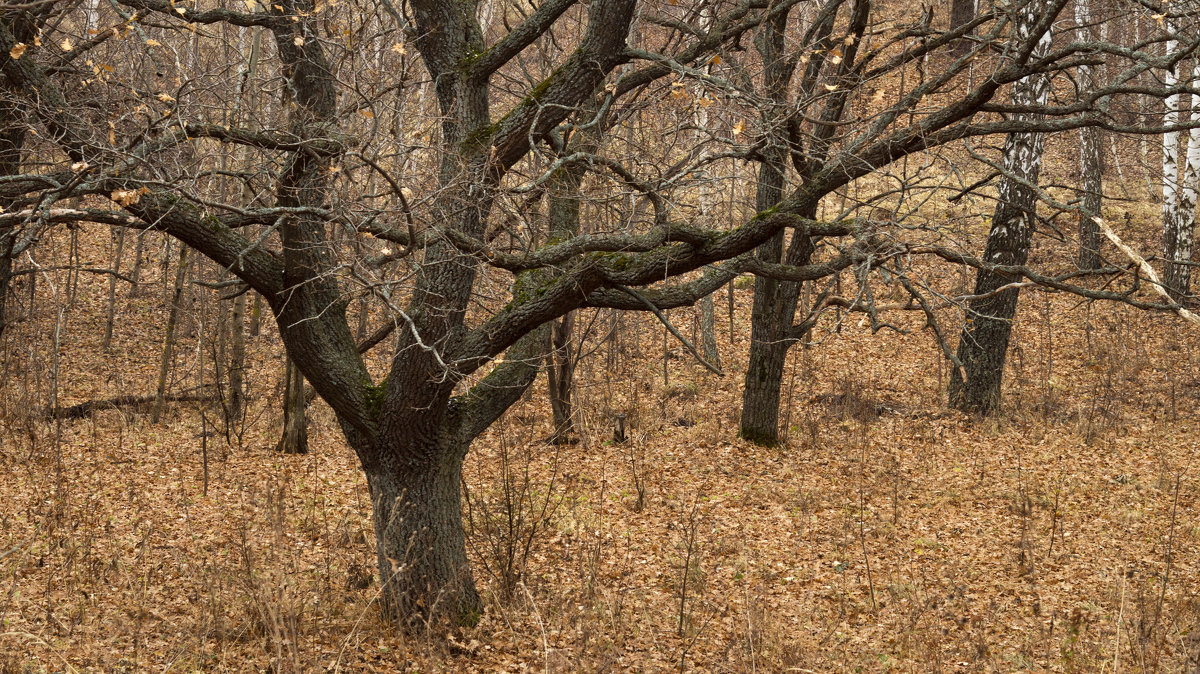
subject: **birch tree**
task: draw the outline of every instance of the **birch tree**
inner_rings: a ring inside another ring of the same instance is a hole
[[[1102,267],[1100,253],[1102,235],[1095,219],[1101,215],[1103,188],[1103,147],[1102,130],[1094,125],[1079,129],[1080,149],[1079,163],[1081,197],[1078,224],[1079,247],[1078,258],[1079,267],[1088,271]],[[1094,29],[1089,0],[1075,0],[1076,38],[1081,42],[1092,42]],[[1096,87],[1095,65],[1083,62],[1078,68],[1078,85],[1082,95],[1089,95]]]
[[[1200,133],[1194,129],[1189,133],[1172,128],[1163,134],[1162,220],[1163,260],[1163,284],[1176,300],[1190,296],[1190,283],[1197,191],[1200,178]],[[1193,94],[1189,113],[1180,110],[1187,97],[1186,93],[1175,91],[1166,98],[1164,122],[1169,128],[1184,122],[1189,115],[1194,120],[1200,120],[1200,96]],[[1192,83],[1200,82],[1200,65],[1195,66],[1193,72],[1188,75],[1184,60],[1180,59],[1163,72],[1164,83],[1170,88],[1178,87],[1182,80]],[[1165,23],[1169,38],[1165,45],[1169,56],[1178,49],[1179,41],[1176,35],[1180,28],[1180,17],[1168,13]]]
[[[1016,276],[996,270],[981,269],[977,272],[974,293],[977,297],[969,302],[957,352],[961,365],[952,370],[949,388],[950,406],[966,411],[981,413],[991,413],[999,406],[1005,360],[1019,296],[1019,288],[1002,289],[1017,280]],[[1043,133],[1018,131],[1007,134],[1002,154],[1003,172],[986,247],[982,259],[994,265],[1024,266],[1028,258],[1030,242],[1036,222],[1037,195],[1043,150]],[[1052,42],[1050,23],[1045,20],[1046,3],[1028,2],[1017,10],[1015,36],[1008,57],[1016,61],[1035,61],[1049,54]],[[1043,116],[1035,110],[1048,104],[1050,84],[1047,74],[1038,73],[1023,78],[1014,84],[1012,94],[1013,105],[1032,110],[1014,114],[1017,121],[1035,122]]]

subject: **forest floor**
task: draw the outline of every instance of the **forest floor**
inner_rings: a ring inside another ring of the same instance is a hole
[[[786,444],[769,450],[735,439],[753,284],[737,281],[732,324],[722,317],[717,330],[725,377],[707,373],[648,316],[624,317],[613,337],[582,360],[578,374],[579,443],[552,447],[544,382],[472,447],[465,476],[470,554],[487,609],[478,627],[448,636],[399,634],[381,620],[366,483],[328,408],[318,401],[311,409],[309,455],[276,454],[281,349],[269,323],[251,344],[253,405],[240,439],[204,433],[197,404],[179,404],[157,425],[140,413],[107,409],[82,420],[48,421],[42,413],[52,390],[62,403],[153,392],[166,305],[161,287],[133,300],[122,297],[113,348],[100,349],[108,278],[83,275],[69,305],[65,272],[46,272],[33,312],[6,333],[0,479],[0,671],[660,671],[735,672],[946,671],[1191,671],[1200,656],[1200,476],[1196,474],[1200,392],[1200,332],[1179,318],[1034,291],[1023,295],[1007,372],[1003,413],[977,420],[944,408],[948,368],[919,312],[901,312],[892,319],[909,333],[871,332],[857,314],[823,324],[812,347],[793,349],[784,387]],[[198,310],[182,340],[171,387],[179,392],[198,383],[206,316]],[[103,227],[80,229],[85,259],[103,260],[110,242]],[[629,442],[611,441],[615,414],[628,415]],[[589,346],[612,325],[604,313],[591,326]],[[695,314],[677,309],[670,318],[689,329]],[[717,316],[727,317],[727,294],[717,294]],[[1150,229],[1135,245],[1153,250]]]

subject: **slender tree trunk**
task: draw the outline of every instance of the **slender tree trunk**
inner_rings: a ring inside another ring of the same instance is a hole
[[[1200,186],[1200,128],[1192,128],[1187,135],[1186,150],[1177,133],[1174,142],[1174,158],[1178,180],[1170,196],[1167,195],[1166,166],[1166,151],[1164,147],[1164,252],[1165,262],[1164,285],[1176,300],[1183,301],[1190,297],[1190,283],[1197,197]],[[1200,123],[1200,96],[1192,95],[1190,113],[1191,121]],[[1190,79],[1193,85],[1200,82],[1200,63],[1196,63]],[[1181,159],[1183,164],[1181,170],[1178,163]]]
[[[548,386],[554,426],[554,430],[551,438],[551,442],[565,442],[570,433],[574,432],[572,398],[573,378],[575,366],[575,356],[572,346],[572,336],[575,319],[575,312],[570,312],[554,323],[551,332],[551,353],[547,364]]]
[[[1192,258],[1192,228],[1195,221],[1195,202],[1194,191],[1188,206],[1188,171],[1189,139],[1192,134],[1185,136],[1177,131],[1169,131],[1163,134],[1163,285],[1176,300],[1181,300],[1188,295],[1193,268],[1187,264]],[[1166,111],[1162,118],[1165,125],[1172,125],[1180,123],[1183,94],[1172,94],[1166,98]],[[1175,67],[1163,73],[1163,83],[1167,86],[1177,86],[1184,66],[1181,60]],[[1178,41],[1169,39],[1166,43],[1166,52],[1170,53],[1178,47]],[[1165,28],[1174,33],[1178,27],[1169,17]],[[1181,157],[1185,167],[1180,167]]]
[[[102,342],[102,347],[107,350],[111,345],[115,320],[116,290],[117,276],[109,276],[109,282],[106,313],[105,331]],[[114,227],[112,233],[115,243],[112,266],[114,273],[119,271],[125,237],[125,227]]]
[[[700,323],[702,348],[705,359],[715,366],[720,367],[720,357],[716,339],[715,326],[715,310],[713,294],[708,294],[701,301],[701,319]]]
[[[964,370],[952,369],[948,398],[951,406],[967,412],[989,414],[997,411],[1001,394],[1004,365],[1019,295],[1018,288],[992,294],[997,289],[1018,279],[1009,274],[986,268],[978,270],[974,294],[988,296],[973,300],[968,305],[965,325],[961,335],[957,353]],[[1006,176],[1000,184],[997,204],[983,258],[986,263],[1000,265],[1025,265],[1036,214],[1037,195],[1032,187],[1038,184],[1042,157],[1043,139],[1041,133],[1012,133],[1007,136],[1003,156]],[[1044,76],[1030,76],[1014,84],[1013,101],[1019,105],[1046,105],[1050,84]],[[1038,18],[1038,3],[1029,3],[1019,20],[1017,40],[1025,41]],[[1031,58],[1037,58],[1049,51],[1052,36],[1048,32],[1040,38]],[[1035,119],[1030,113],[1020,113],[1020,117]]]
[[[550,441],[554,443],[568,442],[571,433],[575,433],[572,400],[576,359],[572,345],[576,317],[575,312],[570,312],[554,322],[549,334],[550,352],[546,362],[549,396],[554,426]],[[552,240],[565,240],[578,236],[580,232],[580,215],[584,197],[582,193],[583,181],[586,175],[586,164],[576,163],[560,170],[549,182],[547,193],[548,234]],[[607,126],[608,118],[604,115],[593,127],[579,133],[564,153],[576,151],[596,152],[597,138]],[[580,112],[579,118],[590,122],[598,111],[593,105]]]
[[[26,125],[19,110],[5,100],[0,100],[0,176],[10,176],[19,174],[21,167],[21,157],[26,130]],[[14,227],[0,227],[0,336],[3,336],[7,323],[7,300],[10,288],[13,259],[18,230]],[[7,200],[0,200],[0,206],[6,209],[12,204]],[[7,89],[7,84],[2,88]]]
[[[175,277],[173,294],[168,316],[158,378],[156,396],[151,416],[151,423],[158,423],[165,408],[166,400],[166,392],[174,351],[175,339],[180,307],[188,265],[188,247],[180,242],[177,272]]]
[[[263,300],[261,295],[255,292],[249,291],[255,296],[250,311],[250,320],[248,329],[249,335],[253,338],[258,338],[261,333],[261,327],[263,311]]]
[[[1100,253],[1102,236],[1099,225],[1095,219],[1101,216],[1103,181],[1103,144],[1102,129],[1094,126],[1080,128],[1080,167],[1082,196],[1080,205],[1078,266],[1083,270],[1099,269],[1102,265]],[[1083,42],[1090,41],[1092,37],[1091,17],[1089,0],[1075,0],[1076,37]],[[1082,65],[1078,68],[1080,92],[1086,96],[1095,89],[1095,74],[1091,65]]]
[[[143,264],[145,236],[147,236],[147,232],[143,230],[138,233],[135,245],[133,268],[130,273],[131,285],[128,294],[131,297],[137,296],[140,292],[140,277]]]
[[[713,296],[710,294],[701,299],[700,341],[705,360],[714,365],[719,367],[720,360],[715,331],[715,312]],[[701,84],[693,89],[693,123],[695,128],[694,141],[698,147],[704,143],[710,119],[709,108],[715,103]],[[718,194],[713,180],[707,178],[699,187],[699,220],[705,226],[715,229]],[[708,7],[701,9],[700,28],[705,31],[710,29],[712,22],[712,10]],[[716,65],[710,60],[705,69],[710,76]]]
[[[306,407],[304,388],[304,377],[292,359],[288,356],[285,363],[285,387],[283,399],[284,422],[282,434],[275,451],[286,454],[308,454]]]
[[[13,246],[13,240],[15,233],[12,229],[0,230],[0,337],[2,337],[7,327],[7,299],[11,283],[12,263],[11,251]]]
[[[245,397],[244,375],[245,365],[245,333],[246,293],[242,293],[234,297],[230,320],[230,343],[228,373],[228,398],[229,420],[232,424],[239,425],[244,415]]]

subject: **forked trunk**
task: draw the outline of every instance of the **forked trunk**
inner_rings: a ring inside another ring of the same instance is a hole
[[[428,438],[415,441],[428,446],[405,452],[387,451],[379,453],[387,458],[379,465],[366,468],[373,510],[383,607],[386,616],[410,628],[445,622],[458,626],[474,626],[482,612],[482,602],[476,589],[467,558],[461,513],[460,486],[466,446],[444,439]]]

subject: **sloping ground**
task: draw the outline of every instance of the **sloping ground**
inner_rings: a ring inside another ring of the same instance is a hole
[[[326,407],[313,407],[309,456],[274,455],[279,340],[251,340],[254,401],[241,445],[203,436],[195,404],[180,404],[162,424],[112,409],[78,421],[39,418],[57,366],[60,402],[152,392],[164,313],[159,292],[124,302],[114,349],[100,351],[106,279],[82,276],[55,363],[50,346],[66,290],[64,276],[46,276],[38,289],[41,310],[6,334],[5,416],[0,438],[0,671],[523,671],[1082,671],[1184,671],[1199,654],[1200,531],[1196,458],[1200,369],[1195,328],[1178,319],[1033,292],[1023,297],[1001,418],[975,421],[944,409],[945,366],[916,312],[894,318],[910,334],[869,333],[856,315],[817,333],[821,345],[795,350],[786,385],[788,445],[771,451],[735,440],[740,368],[746,359],[750,288],[739,283],[735,326],[717,321],[725,378],[708,374],[671,341],[664,383],[662,330],[648,317],[623,319],[621,330],[580,365],[580,443],[553,448],[540,442],[550,431],[543,384],[475,445],[467,469],[472,556],[489,609],[476,629],[449,637],[397,635],[378,619],[372,532],[365,484]],[[201,312],[179,350],[174,389],[200,384],[196,334],[212,334]],[[108,235],[89,226],[84,251],[101,260]],[[629,416],[631,442],[612,444],[612,416]],[[694,314],[680,309],[670,316],[687,333]],[[203,496],[203,446],[209,457],[209,492]],[[609,319],[601,316],[591,335],[606,333]],[[717,294],[717,316],[726,316],[725,294]]]

